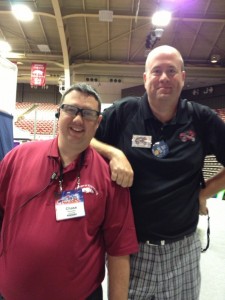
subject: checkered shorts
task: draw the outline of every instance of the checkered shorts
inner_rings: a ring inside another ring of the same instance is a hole
[[[131,255],[131,276],[129,294],[129,300],[195,300],[199,299],[200,285],[200,264],[201,244],[197,233],[196,233],[180,241],[168,244],[162,246],[148,245],[145,243],[141,243],[139,253]]]

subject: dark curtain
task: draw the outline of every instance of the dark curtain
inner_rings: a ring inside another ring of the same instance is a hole
[[[13,147],[13,116],[8,114],[9,113],[1,112],[0,110],[0,160],[2,160],[6,153],[12,149]]]

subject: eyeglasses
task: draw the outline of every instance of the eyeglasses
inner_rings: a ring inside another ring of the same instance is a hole
[[[83,118],[87,120],[90,120],[95,121],[98,117],[100,114],[101,113],[95,110],[89,109],[82,109],[75,106],[70,105],[66,104],[62,104],[60,107],[64,112],[74,117],[78,115],[80,113]]]

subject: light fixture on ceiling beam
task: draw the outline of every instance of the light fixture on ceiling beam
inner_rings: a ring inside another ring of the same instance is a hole
[[[20,21],[24,21],[24,22],[32,20],[34,15],[30,8],[26,5],[22,4],[13,4],[12,7],[12,11],[15,17]]]
[[[150,49],[154,47],[157,41],[161,39],[162,35],[163,35],[164,29],[160,28],[155,28],[157,29],[152,30],[146,38],[146,42],[145,45],[146,49]],[[145,54],[146,56],[146,53]]]
[[[163,28],[156,28],[155,30],[154,28],[155,37],[159,39],[162,37],[164,30]]]
[[[219,59],[220,61],[220,55],[216,54],[212,54],[211,57],[210,61],[212,61],[210,62],[214,64],[218,63]]]

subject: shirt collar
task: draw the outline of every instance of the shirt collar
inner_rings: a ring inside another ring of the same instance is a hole
[[[185,124],[188,120],[188,114],[187,103],[186,105],[187,100],[185,99],[179,99],[177,111],[176,116],[169,122],[167,123],[172,124],[177,124],[175,123],[181,124]],[[152,119],[156,119],[156,118],[152,112],[152,111],[149,105],[148,100],[147,93],[146,93],[142,96],[141,101],[141,113],[144,119],[145,120]]]
[[[48,157],[53,159],[53,160],[57,161],[60,166],[60,160],[61,160],[58,147],[58,135],[57,137],[53,139],[49,149]],[[85,155],[84,159],[83,166],[87,166],[90,159],[90,146],[88,146],[88,147],[85,151]],[[77,163],[79,160],[80,159],[76,159],[76,160],[70,163],[65,169],[66,171],[70,171],[71,170],[76,169],[77,165]]]
[[[51,144],[50,145],[48,156],[49,157],[56,159],[60,159],[60,157],[58,149],[58,135],[57,137],[53,139]]]

